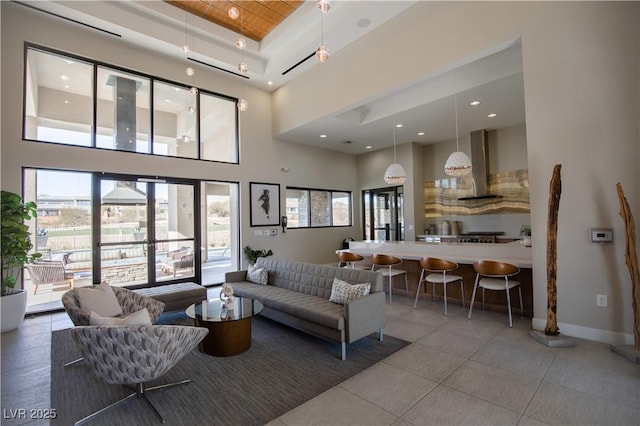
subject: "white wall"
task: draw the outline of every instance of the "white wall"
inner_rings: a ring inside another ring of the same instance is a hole
[[[345,236],[355,237],[360,234],[359,209],[354,211],[355,227],[290,230],[273,237],[254,236],[254,228],[249,228],[249,181],[281,184],[281,211],[284,212],[284,194],[286,185],[304,187],[353,191],[356,203],[359,199],[356,178],[356,159],[350,155],[340,155],[324,150],[317,150],[277,140],[271,136],[271,98],[269,93],[241,84],[240,79],[191,64],[196,70],[195,84],[208,90],[247,99],[250,107],[240,118],[241,146],[241,164],[237,165],[171,158],[23,141],[21,137],[23,86],[24,42],[27,41],[111,64],[176,81],[186,82],[184,70],[186,64],[151,52],[133,48],[123,40],[86,29],[9,2],[1,2],[2,85],[1,189],[22,193],[22,167],[41,167],[85,171],[104,171],[117,173],[182,177],[203,180],[240,182],[241,204],[241,245],[272,249],[277,256],[309,262],[332,262]],[[287,174],[280,171],[283,166],[291,168]]]
[[[334,54],[328,65],[311,70],[307,78],[295,81],[274,93],[274,130],[278,132],[293,128],[318,116],[327,115],[456,65],[521,37],[522,42],[528,161],[531,190],[531,224],[533,229],[546,229],[549,182],[554,164],[562,164],[563,191],[560,204],[558,242],[558,316],[561,331],[565,334],[618,343],[631,340],[633,318],[629,275],[624,262],[624,234],[615,187],[621,181],[636,221],[640,214],[640,173],[639,100],[640,2],[419,2],[397,18],[375,30],[373,34]],[[546,233],[536,233],[533,238],[534,327],[544,328],[546,314]],[[368,171],[359,170],[359,178],[382,175],[389,159],[381,152],[368,154]],[[592,244],[587,237],[589,227],[609,227],[614,229],[614,242],[610,244]],[[596,293],[609,295],[609,308],[595,307]],[[298,108],[306,99],[314,99],[313,109]],[[371,182],[360,180],[361,188]]]

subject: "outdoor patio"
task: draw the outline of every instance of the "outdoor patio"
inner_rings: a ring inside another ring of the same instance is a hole
[[[27,313],[33,313],[63,308],[60,300],[62,296],[70,287],[63,282],[53,285],[40,284],[36,294],[34,294],[34,286],[29,274],[25,268],[25,288],[27,291]],[[207,261],[202,264],[202,282],[204,286],[210,286],[219,284],[223,282],[225,273],[231,270],[231,261],[229,257],[211,255]],[[92,285],[91,271],[75,272],[73,282],[75,288],[90,286]],[[191,270],[180,270],[176,272],[176,278],[180,278],[193,275]],[[165,277],[173,279],[173,275],[168,275],[163,272],[159,263],[156,266],[156,273],[158,277]],[[114,284],[122,286],[128,285],[126,283]]]

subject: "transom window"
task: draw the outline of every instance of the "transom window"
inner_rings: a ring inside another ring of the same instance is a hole
[[[113,66],[27,44],[25,63],[25,92],[23,138],[28,140],[176,157],[189,158],[238,164],[239,160],[237,99]]]

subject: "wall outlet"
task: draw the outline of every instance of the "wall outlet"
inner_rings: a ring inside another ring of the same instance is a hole
[[[263,230],[263,235],[267,236],[270,235],[270,230],[266,229],[268,230]]]
[[[270,235],[277,235],[277,229],[270,229]]]
[[[598,294],[596,297],[596,306],[601,307],[606,307],[608,306],[607,295]]]

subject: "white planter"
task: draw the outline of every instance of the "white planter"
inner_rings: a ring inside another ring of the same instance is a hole
[[[27,294],[25,290],[19,290],[13,294],[0,297],[1,321],[1,332],[3,333],[17,329],[21,324],[24,318],[26,310]]]

